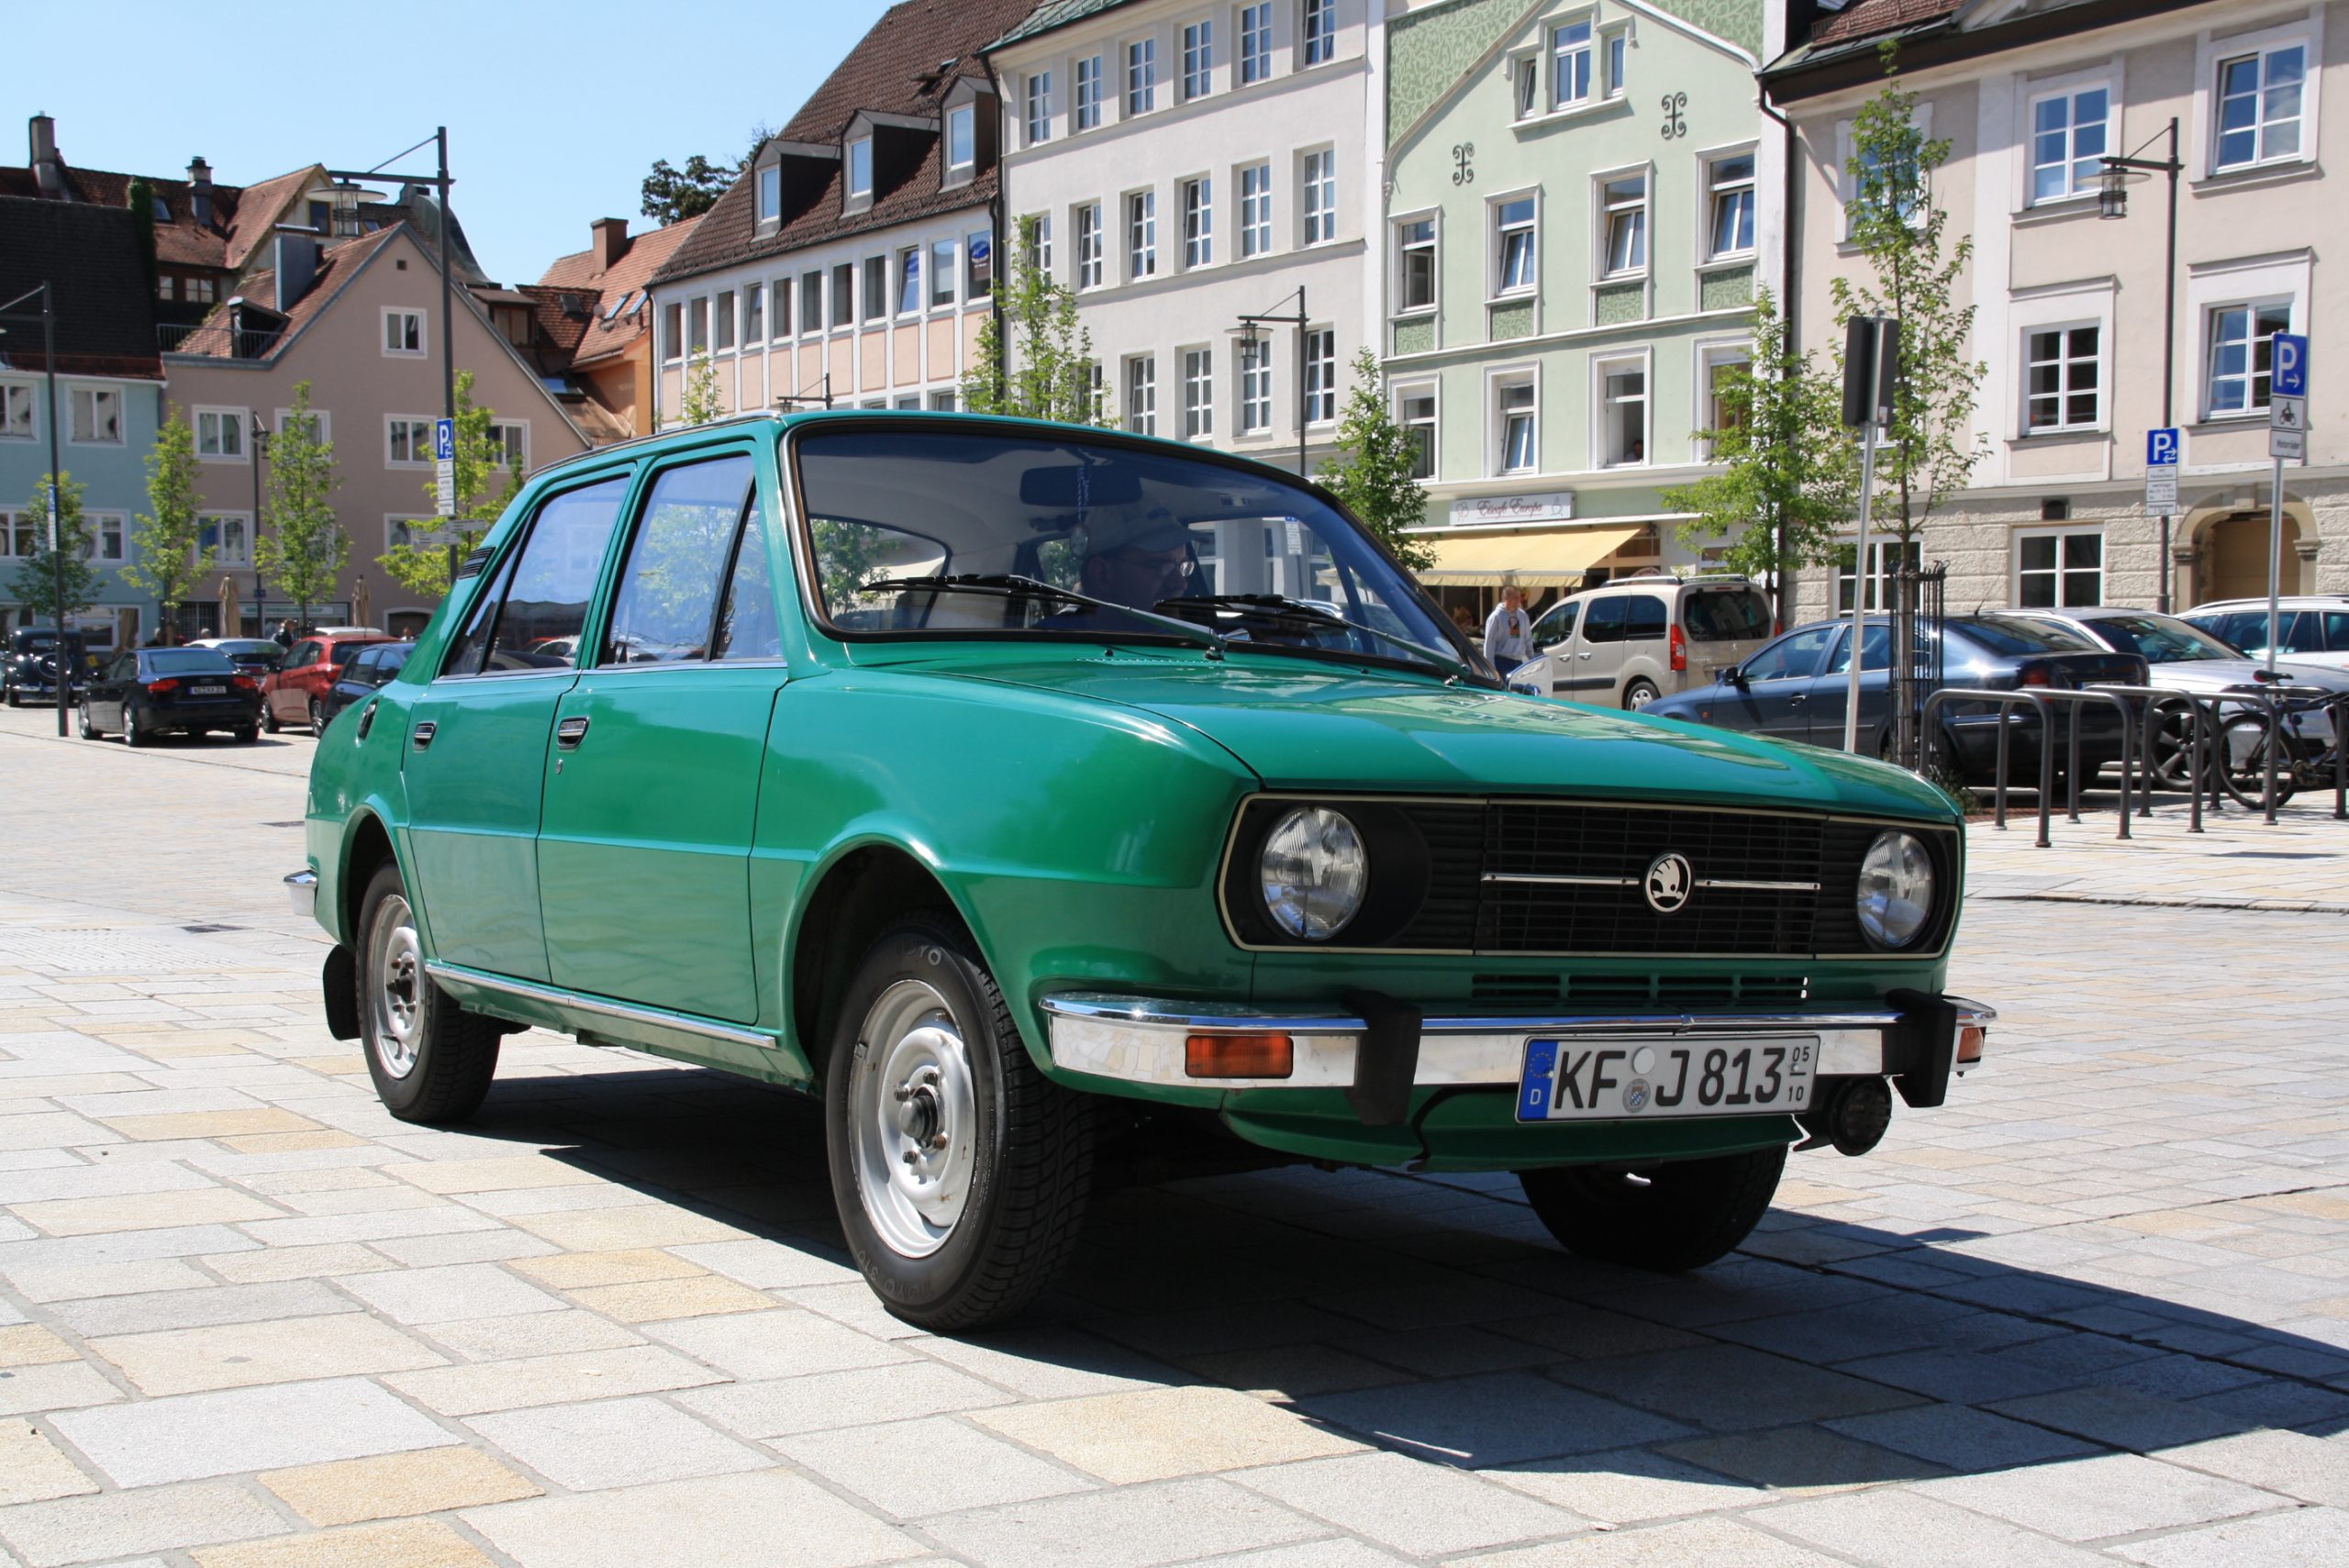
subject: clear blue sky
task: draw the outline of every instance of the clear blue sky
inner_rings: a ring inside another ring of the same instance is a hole
[[[0,158],[21,167],[28,158],[24,124],[37,111],[56,117],[60,149],[71,164],[181,178],[192,155],[205,156],[221,183],[246,184],[311,163],[365,170],[446,123],[451,135],[454,206],[484,267],[501,283],[533,282],[554,256],[586,248],[591,219],[622,215],[641,231],[640,183],[655,158],[739,160],[755,125],[780,128],[885,8],[885,0],[676,0],[652,6],[600,0],[483,6],[410,0],[394,6],[248,0],[221,10],[141,0],[93,6],[8,4],[0,41],[11,67],[0,76]],[[398,167],[430,172],[429,148]]]

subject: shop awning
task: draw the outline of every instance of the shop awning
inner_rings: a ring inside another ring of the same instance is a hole
[[[1498,586],[1506,582],[1526,586],[1564,586],[1578,581],[1593,565],[1642,532],[1641,524],[1433,539],[1438,558],[1432,567],[1417,574],[1425,584],[1447,586]]]

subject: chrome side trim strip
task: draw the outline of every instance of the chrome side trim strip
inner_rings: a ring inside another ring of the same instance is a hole
[[[780,1048],[773,1035],[703,1018],[622,1003],[436,961],[427,961],[426,971],[434,980],[445,980],[542,1002],[573,1010],[773,1051]]]

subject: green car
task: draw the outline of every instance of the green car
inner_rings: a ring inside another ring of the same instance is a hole
[[[1790,1145],[1872,1148],[1899,1097],[1930,1107],[1980,1050],[1989,1010],[1941,994],[1962,885],[1962,818],[1938,790],[1877,762],[1513,694],[1396,562],[1326,492],[1269,467],[1174,443],[1027,421],[922,414],[830,412],[743,417],[594,451],[535,474],[470,560],[400,673],[328,727],[314,761],[295,901],[332,935],[323,1001],[335,1037],[360,1040],[382,1101],[408,1121],[462,1119],[483,1102],[505,1035],[533,1025],[820,1095],[841,1225],[886,1307],[917,1325],[963,1330],[1010,1316],[1052,1281],[1079,1235],[1097,1151],[1172,1129],[1326,1163],[1513,1172],[1556,1238],[1577,1253],[1667,1272],[1708,1263],[1738,1244],[1767,1208]]]

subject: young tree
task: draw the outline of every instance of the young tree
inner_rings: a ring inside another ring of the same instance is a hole
[[[674,423],[685,426],[707,424],[723,417],[726,411],[720,400],[718,376],[707,355],[697,355],[691,360],[685,371],[679,411]]]
[[[1726,539],[1722,564],[1747,576],[1785,578],[1798,568],[1833,561],[1836,529],[1851,516],[1857,481],[1856,447],[1840,423],[1840,389],[1831,378],[1813,371],[1810,355],[1795,351],[1788,342],[1785,321],[1768,290],[1761,290],[1753,311],[1753,354],[1747,365],[1724,371],[1717,393],[1720,428],[1699,432],[1724,472],[1662,491],[1664,506],[1698,515],[1676,528],[1682,542],[1694,548]]]
[[[971,412],[1008,415],[1113,428],[1118,421],[1098,387],[1089,330],[1078,324],[1074,293],[1054,282],[1040,263],[1037,219],[1023,219],[1008,268],[996,283],[1001,311],[984,323],[972,367],[962,383],[962,405]]]
[[[419,541],[401,542],[374,560],[394,580],[418,595],[436,599],[445,595],[451,585],[449,546],[455,543],[460,559],[470,553],[521,487],[520,472],[505,466],[507,450],[495,424],[495,408],[473,401],[473,373],[466,370],[456,376],[455,515]],[[433,510],[438,513],[438,477],[422,487]]]
[[[254,563],[278,591],[300,606],[300,625],[308,627],[310,606],[328,600],[347,561],[351,542],[331,504],[331,495],[340,483],[331,441],[322,439],[317,422],[309,413],[310,383],[295,384],[294,406],[268,450],[269,481],[265,507],[266,529],[256,528]]]
[[[132,527],[129,559],[119,571],[128,584],[157,599],[163,627],[173,626],[177,609],[215,564],[215,550],[201,548],[196,484],[198,471],[192,433],[177,406],[172,406],[147,462],[150,510],[139,515]]]
[[[1433,566],[1437,553],[1426,539],[1404,531],[1425,524],[1426,495],[1414,473],[1418,450],[1414,436],[1395,419],[1386,395],[1376,356],[1365,346],[1353,361],[1353,383],[1335,436],[1336,452],[1317,476],[1411,572],[1422,571]]]
[[[1830,291],[1838,325],[1856,315],[1888,315],[1900,322],[1898,384],[1891,424],[1876,452],[1876,483],[1880,495],[1898,507],[1884,522],[1904,543],[1913,538],[1939,505],[1965,484],[1985,450],[1971,429],[1976,396],[1987,365],[1968,357],[1976,309],[1957,304],[1974,245],[1970,234],[1950,239],[1947,212],[1936,201],[1932,176],[1950,158],[1950,141],[1926,138],[1915,118],[1916,95],[1898,87],[1895,48],[1887,43],[1881,55],[1887,81],[1854,118],[1849,171],[1857,195],[1850,205],[1850,238],[1872,276],[1866,279],[1833,278]]]
[[[19,607],[22,625],[54,625],[61,614],[68,618],[95,606],[98,574],[88,560],[91,540],[83,512],[83,486],[72,481],[69,473],[55,475],[58,496],[58,526],[54,549],[50,537],[48,499],[50,476],[44,473],[20,521],[33,528],[34,549],[18,565],[10,586]]]
[[[640,185],[641,214],[664,226],[707,212],[731,183],[738,172],[737,166],[714,163],[699,153],[689,156],[683,170],[673,167],[665,159],[657,160]]]

